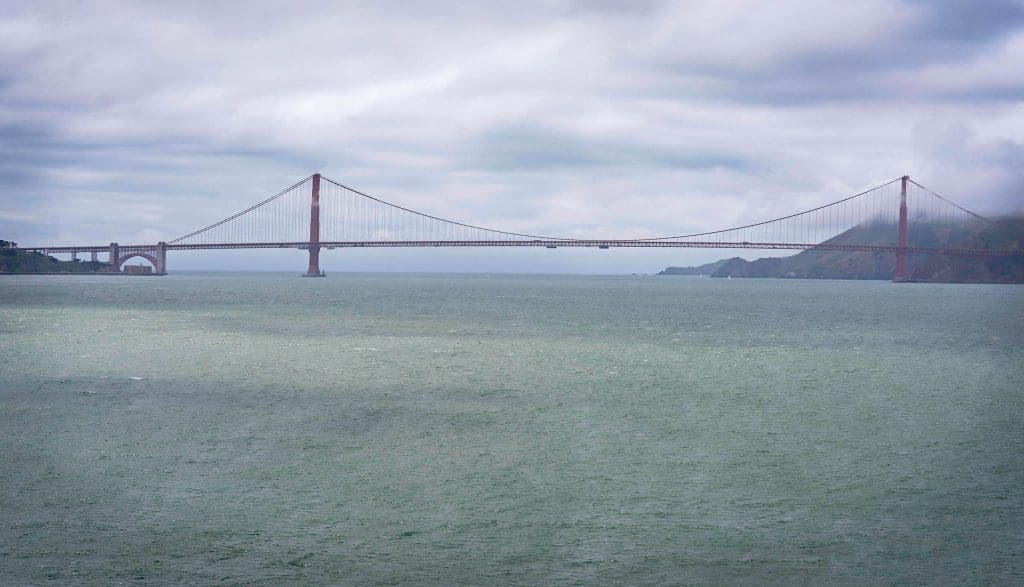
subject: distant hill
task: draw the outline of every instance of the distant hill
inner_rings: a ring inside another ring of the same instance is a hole
[[[690,275],[702,273],[715,277],[752,277],[891,280],[895,272],[896,255],[892,253],[825,251],[811,249],[789,257],[762,258],[751,261],[736,257],[697,267],[670,267],[660,273],[664,275]],[[906,255],[906,274],[909,281],[937,282],[1024,283],[1024,258],[974,258],[931,255]],[[1024,217],[1001,219],[991,224],[980,222],[953,230],[943,226],[915,225],[908,235],[908,245],[922,247],[1024,249]],[[855,227],[825,242],[829,244],[895,244],[896,225],[875,224]],[[714,271],[705,270],[714,265]]]
[[[107,267],[106,263],[98,261],[62,261],[50,256],[30,251],[22,251],[12,247],[16,245],[7,241],[0,241],[0,274],[65,273],[91,273]]]
[[[684,267],[668,267],[664,270],[658,273],[658,275],[712,275],[722,264],[728,261],[723,259],[715,262],[698,266]]]

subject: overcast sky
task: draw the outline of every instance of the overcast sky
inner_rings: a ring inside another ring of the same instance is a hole
[[[0,237],[27,245],[155,242],[172,239],[238,211],[316,172],[400,205],[465,222],[524,233],[613,238],[682,234],[765,219],[822,204],[904,175],[982,214],[1018,210],[1024,205],[1024,0],[902,1],[514,2],[510,3],[376,2],[4,2],[0,5]],[[727,256],[720,250],[425,250],[324,252],[324,269],[581,271],[601,273],[655,272],[666,265],[704,262]],[[171,253],[169,268],[245,268],[304,269],[303,252]]]

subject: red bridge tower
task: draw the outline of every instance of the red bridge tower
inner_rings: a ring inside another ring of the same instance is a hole
[[[910,176],[903,176],[901,179],[901,188],[898,227],[898,250],[896,254],[896,267],[893,280],[898,282],[905,280],[905,250],[907,246],[907,184]]]
[[[309,265],[305,277],[319,277],[323,276],[319,264],[320,241],[319,237],[320,221],[320,189],[321,177],[319,173],[312,175],[311,190],[311,210],[308,253],[309,253]]]

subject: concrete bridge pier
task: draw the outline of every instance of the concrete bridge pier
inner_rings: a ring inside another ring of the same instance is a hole
[[[118,270],[120,269],[120,262],[119,246],[117,242],[112,242],[109,247],[108,260],[108,264],[114,268]]]
[[[98,255],[97,251],[91,251],[91,261],[96,262],[98,259]]]
[[[157,262],[154,268],[155,272],[159,275],[166,275],[166,259],[167,243],[162,241],[158,243],[155,257]]]

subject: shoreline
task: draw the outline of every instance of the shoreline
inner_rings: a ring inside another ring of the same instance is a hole
[[[166,276],[168,273],[135,273],[113,272],[0,272],[0,276],[30,276],[34,275],[39,276],[90,276],[94,275],[105,276],[151,277],[160,276]]]

